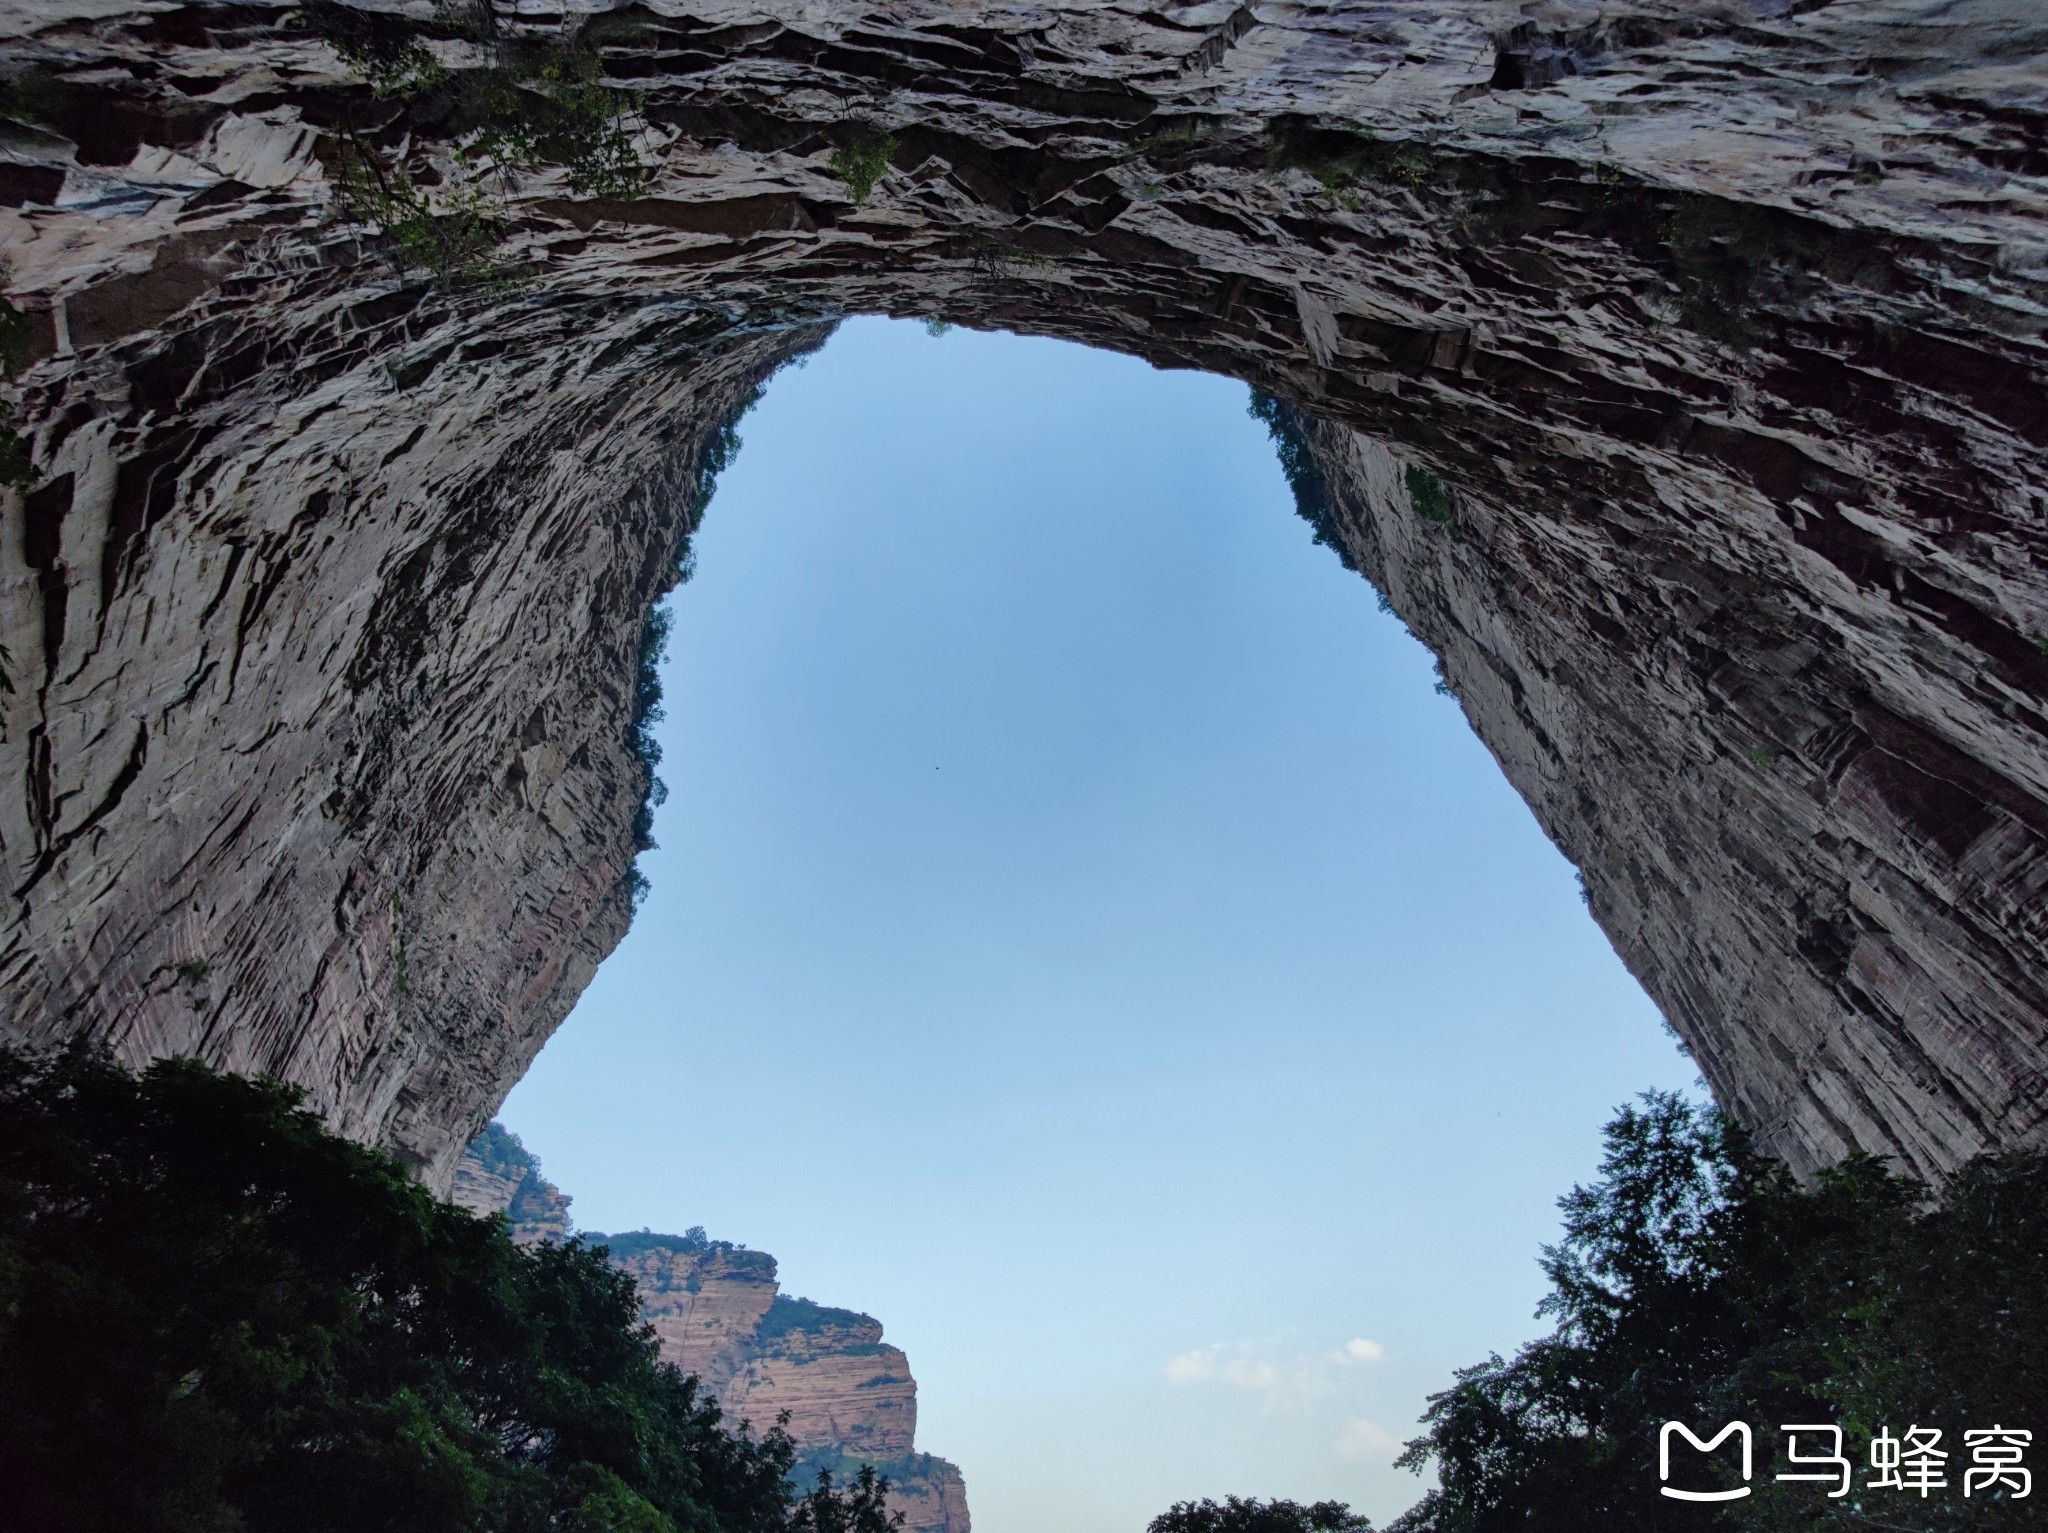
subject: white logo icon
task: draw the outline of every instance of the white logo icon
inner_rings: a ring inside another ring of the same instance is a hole
[[[1751,1479],[1753,1459],[1751,1430],[1747,1423],[1737,1421],[1725,1426],[1709,1440],[1704,1441],[1680,1422],[1664,1422],[1659,1435],[1659,1481],[1669,1481],[1671,1440],[1674,1433],[1681,1435],[1700,1453],[1711,1453],[1732,1435],[1740,1437],[1742,1480]],[[1736,1500],[1752,1494],[1749,1485],[1718,1491],[1686,1491],[1662,1484],[1659,1494],[1674,1499],[1691,1502],[1719,1502]]]

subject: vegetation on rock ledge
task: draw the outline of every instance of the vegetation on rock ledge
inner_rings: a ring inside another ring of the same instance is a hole
[[[1347,568],[1355,568],[1339,534],[1325,479],[1291,406],[1266,392],[1253,387],[1247,412],[1267,427],[1279,464],[1292,492],[1298,514],[1313,528],[1314,542],[1330,547]]]
[[[773,1270],[775,1261],[769,1253],[752,1251],[742,1244],[709,1238],[702,1226],[692,1226],[681,1235],[659,1233],[646,1228],[620,1233],[583,1232],[577,1237],[586,1244],[606,1247],[614,1260],[625,1260],[654,1251],[687,1256],[726,1255],[734,1267]]]
[[[647,611],[638,645],[628,737],[629,746],[647,774],[647,789],[633,821],[635,855],[657,847],[652,832],[654,811],[667,801],[668,788],[657,772],[663,753],[655,731],[665,717],[660,669],[665,660],[673,613],[658,601]],[[693,540],[716,489],[718,479],[735,459],[742,444],[737,426],[765,394],[766,379],[747,394],[722,420],[699,453],[685,527],[671,561],[668,590],[689,581],[695,573]],[[632,906],[636,912],[652,886],[635,861],[626,875]]]
[[[1404,470],[1404,483],[1409,497],[1411,508],[1417,516],[1427,521],[1443,524],[1453,521],[1448,492],[1440,479],[1432,471],[1412,465]]]
[[[540,1162],[525,1146],[521,1138],[498,1121],[493,1119],[469,1146],[469,1150],[486,1172],[509,1179],[519,1179],[539,1169]]]
[[[888,168],[899,143],[895,138],[869,124],[857,123],[845,130],[845,140],[830,157],[829,165],[834,174],[842,181],[856,206],[864,204]]]
[[[324,0],[311,0],[298,14],[369,86],[378,106],[359,125],[352,114],[342,117],[335,160],[339,205],[349,221],[377,231],[401,277],[418,268],[453,286],[503,285],[516,275],[494,260],[512,224],[502,193],[507,171],[558,168],[573,196],[621,198],[635,194],[645,177],[630,125],[638,102],[634,94],[604,85],[597,24],[588,22],[557,37],[503,27],[488,4],[444,4],[428,23]],[[480,53],[480,66],[447,69],[431,42],[458,42]],[[411,164],[422,144],[446,144],[453,158],[437,168]]]
[[[879,1327],[879,1322],[865,1313],[820,1305],[806,1298],[776,1295],[755,1332],[757,1340],[764,1342],[795,1333],[815,1334],[830,1329],[851,1329],[859,1327]]]

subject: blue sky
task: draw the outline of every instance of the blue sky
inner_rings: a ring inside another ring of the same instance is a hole
[[[1429,656],[1299,520],[1242,385],[1053,342],[863,318],[769,387],[697,539],[698,577],[674,596],[657,850],[642,860],[654,887],[630,933],[501,1114],[573,1197],[582,1228],[706,1229],[776,1254],[787,1291],[877,1314],[920,1380],[920,1446],[963,1465],[977,1533],[1134,1533],[1173,1500],[1199,1495],[1336,1496],[1383,1520],[1422,1489],[1389,1461],[1451,1369],[1536,1335],[1537,1246],[1556,1235],[1555,1197],[1592,1171],[1609,1109],[1646,1087],[1694,1088],[1694,1073],[1582,907],[1573,875],[1432,677]]]

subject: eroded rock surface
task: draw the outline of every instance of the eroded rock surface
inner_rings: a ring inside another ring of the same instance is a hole
[[[610,13],[580,36],[627,99],[641,181],[615,197],[548,165],[481,173],[450,87],[382,90],[284,8],[52,2],[0,12],[12,88],[0,227],[34,348],[13,389],[43,485],[7,499],[0,637],[10,657],[0,758],[0,994],[19,1035],[100,1034],[131,1056],[180,1051],[301,1081],[342,1128],[404,1151],[438,1184],[620,933],[644,770],[627,749],[636,640],[685,530],[701,444],[752,383],[839,314],[886,311],[1061,336],[1245,378],[1297,406],[1330,480],[1326,533],[1436,649],[1476,728],[1586,880],[1593,910],[1731,1106],[1802,1169],[1862,1146],[1936,1172],[1979,1148],[2041,1139],[2048,1040],[2048,411],[2041,336],[2048,286],[2048,13],[2022,0],[1228,4],[673,3]],[[336,191],[343,144],[454,206],[466,186],[507,219],[490,280],[440,281]],[[496,45],[431,24],[417,35],[451,80],[473,79]],[[563,17],[537,3],[498,11],[500,36],[560,34]],[[881,143],[871,195],[854,201],[861,152]]]

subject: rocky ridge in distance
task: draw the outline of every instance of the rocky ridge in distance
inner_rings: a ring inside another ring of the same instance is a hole
[[[663,1359],[696,1376],[730,1419],[765,1427],[787,1411],[787,1430],[798,1448],[798,1483],[811,1484],[822,1467],[842,1481],[868,1462],[890,1480],[890,1509],[904,1512],[906,1533],[971,1533],[964,1481],[957,1465],[915,1449],[916,1384],[903,1351],[883,1342],[883,1325],[867,1315],[780,1294],[775,1258],[692,1230],[683,1234],[574,1232],[579,1239],[609,1247],[613,1262],[636,1280],[644,1316],[657,1335]],[[494,1120],[464,1154],[456,1170],[452,1200],[477,1214],[503,1213],[521,1246],[571,1237],[570,1198],[553,1185],[515,1136]]]

